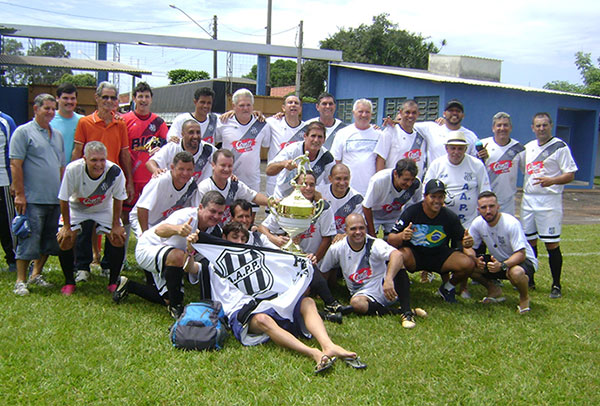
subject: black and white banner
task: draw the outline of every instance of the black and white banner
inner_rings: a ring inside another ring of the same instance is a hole
[[[200,232],[198,243],[193,244],[195,249],[211,262],[211,288],[213,300],[220,301],[228,317],[250,300],[254,299],[260,303],[252,313],[259,313],[272,308],[282,317],[293,321],[293,309],[309,286],[314,271],[311,262],[305,258],[281,251],[269,248],[233,243]]]

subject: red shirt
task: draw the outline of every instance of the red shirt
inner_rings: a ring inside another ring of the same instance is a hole
[[[161,138],[161,146],[165,144],[168,127],[162,118],[153,113],[146,116],[141,116],[132,111],[122,116],[126,124],[129,143],[129,148],[132,161],[132,170],[133,182],[145,184],[150,180],[151,176],[145,165],[149,158],[149,154],[145,146],[150,139],[155,136]]]

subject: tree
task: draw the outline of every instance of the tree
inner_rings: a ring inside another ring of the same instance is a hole
[[[72,74],[71,69],[61,68],[25,68],[28,73],[27,84],[52,84],[57,81],[65,74]],[[60,43],[52,41],[42,43],[38,48],[37,46],[30,49],[27,53],[28,56],[42,56],[58,58],[70,58],[70,52],[66,50],[65,46]]]
[[[77,75],[69,74],[65,74],[57,81],[52,84],[59,85],[63,83],[71,83],[77,87],[82,86],[96,86],[96,78],[93,74],[85,73],[83,74],[75,74]]]
[[[170,80],[170,84],[177,84],[209,79],[210,75],[205,71],[198,71],[183,69],[177,69],[168,71],[167,75]]]
[[[369,25],[361,24],[358,28],[341,29],[336,33],[320,42],[320,49],[331,49],[343,51],[343,60],[347,62],[353,62],[422,69],[427,69],[429,53],[439,53],[439,48],[426,38],[421,35],[400,29],[398,25],[388,20],[389,14],[384,13],[373,17],[373,23]],[[307,74],[318,75],[307,79],[305,90],[310,93],[301,93],[305,95],[315,97],[323,91],[327,75],[326,65],[321,65],[317,68],[316,62],[307,62],[303,68]],[[312,83],[309,87],[308,82]]]
[[[300,92],[303,98],[306,97],[311,97],[316,99],[325,89],[325,82],[327,78],[328,68],[327,61],[308,60],[303,63],[300,88]]]
[[[296,69],[297,62],[289,59],[279,59],[272,63],[271,62],[270,77],[271,87],[278,87],[295,85]],[[250,72],[242,77],[255,80],[257,79],[257,65],[253,65]]]
[[[19,67],[7,67],[4,74],[0,76],[0,84],[3,86],[15,86],[24,83],[25,76],[25,72],[23,68]],[[3,52],[8,55],[13,55],[22,56],[24,55],[22,42],[11,38],[4,38],[2,39],[3,43]]]
[[[575,54],[575,64],[580,72],[583,80],[584,85],[575,84],[565,81],[558,80],[547,83],[543,86],[546,89],[556,90],[576,93],[600,96],[600,68],[595,66],[592,62],[591,57],[591,53],[585,53],[580,51]],[[598,58],[598,62],[600,67],[600,58]]]
[[[6,69],[6,73],[2,79],[2,85],[20,86],[30,84],[51,84],[59,80],[65,74],[72,74],[71,69],[57,68],[40,68],[18,67],[10,67]],[[39,47],[35,46],[28,50],[27,56],[44,56],[60,58],[69,58],[70,54],[63,44],[52,41],[48,41],[41,44]],[[4,52],[9,55],[24,55],[23,46],[18,40],[12,39],[4,39]]]

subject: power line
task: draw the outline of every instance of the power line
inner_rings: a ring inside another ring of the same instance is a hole
[[[148,20],[142,20],[120,19],[103,18],[96,16],[88,16],[65,13],[32,7],[21,5],[19,5],[3,1],[0,1],[0,4],[3,4],[19,8],[21,8],[39,12],[48,13],[57,15],[87,19],[90,19],[98,21],[128,22],[131,23],[148,23]],[[163,20],[161,21],[152,21],[155,23],[173,23],[173,20]],[[200,21],[203,22],[210,21],[213,19],[208,19]]]
[[[261,37],[265,35],[263,34],[259,34],[242,32],[237,30],[233,29],[230,27],[221,23],[220,27],[224,27],[233,32],[243,35]],[[277,35],[285,33],[297,29],[297,26],[294,26],[290,28],[276,33],[272,33],[271,35]],[[260,29],[255,31],[254,32],[264,31],[263,30],[265,29]]]

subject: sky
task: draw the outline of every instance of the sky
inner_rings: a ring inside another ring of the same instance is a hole
[[[274,0],[272,15],[272,44],[296,46],[299,21],[304,20],[304,48],[319,48],[319,42],[343,28],[349,28],[371,23],[373,16],[389,12],[389,19],[403,29],[420,34],[439,46],[444,39],[446,43],[440,54],[475,56],[502,60],[501,82],[540,88],[548,82],[558,79],[581,84],[581,77],[574,63],[574,54],[579,51],[590,53],[595,64],[600,56],[600,3],[596,0],[572,0],[568,2],[555,0],[453,1],[431,0],[412,4],[404,1],[375,0],[281,1]],[[268,0],[193,0],[148,1],[144,0],[103,0],[101,8],[88,1],[30,0],[26,3],[13,0],[0,1],[0,25],[21,24],[196,37],[205,39],[209,36],[179,11],[168,7],[171,3],[183,10],[210,33],[212,15],[217,15],[218,39],[265,43]],[[166,72],[172,69],[187,69],[204,70],[212,74],[212,51],[180,50],[165,48],[122,45],[120,62],[153,71],[153,76],[143,76],[154,87],[168,84]],[[235,55],[233,59],[233,72],[236,77],[246,73],[256,61],[255,57]],[[89,58],[94,56],[94,46],[69,42],[67,46],[74,58]],[[219,52],[219,76],[226,75],[226,53]],[[121,91],[129,90],[130,78],[121,74]]]

